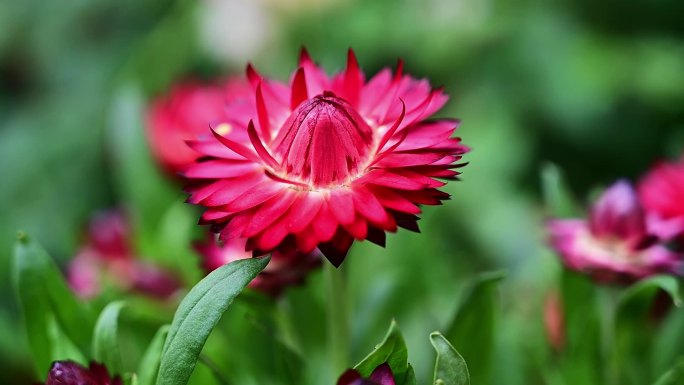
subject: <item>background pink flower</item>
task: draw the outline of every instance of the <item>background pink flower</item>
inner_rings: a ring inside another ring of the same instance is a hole
[[[658,164],[641,179],[638,186],[638,193],[644,207],[649,213],[649,219],[658,230],[658,233],[665,237],[672,237],[684,233],[684,156],[679,161],[670,163],[662,162]]]
[[[80,297],[91,298],[99,294],[105,281],[121,289],[137,291],[144,294],[160,298],[165,298],[176,292],[180,286],[180,282],[176,276],[148,262],[141,261],[135,254],[130,243],[131,239],[130,227],[124,215],[118,211],[108,211],[95,215],[88,226],[88,232],[84,244],[70,262],[67,271],[67,278],[70,286]]]
[[[248,95],[250,90],[246,82],[234,79],[223,84],[217,83],[202,83],[190,80],[177,85],[167,94],[152,102],[147,114],[147,131],[148,141],[155,157],[162,166],[171,173],[178,173],[194,162],[201,155],[192,149],[186,144],[186,140],[193,140],[206,136],[210,136],[209,124],[219,122],[225,119],[226,113],[225,107],[227,102],[234,102],[239,104],[240,95]]]
[[[551,245],[560,255],[567,266],[572,269],[588,273],[601,281],[633,281],[652,275],[661,273],[672,274],[681,274],[682,256],[666,248],[648,226],[645,213],[632,186],[627,182],[621,181],[606,190],[590,210],[589,219],[552,220],[547,223]]]
[[[299,255],[295,249],[288,253],[274,252],[271,256],[271,260],[265,270],[260,273],[248,286],[271,296],[278,296],[286,287],[301,284],[310,272],[321,266],[321,255],[315,251],[306,255]],[[245,250],[247,240],[238,238],[232,239],[227,243],[219,244],[212,233],[205,242],[195,245],[195,249],[199,252],[202,258],[202,267],[209,272],[233,261],[252,257],[252,253]]]

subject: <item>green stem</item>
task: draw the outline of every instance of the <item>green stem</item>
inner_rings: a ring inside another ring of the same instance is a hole
[[[617,344],[615,327],[617,306],[618,293],[615,288],[609,287],[605,287],[599,290],[599,299],[602,311],[601,322],[601,327],[603,358],[606,365],[606,376],[605,380],[607,385],[613,385],[618,383],[619,363]]]
[[[332,368],[337,377],[350,367],[350,331],[349,308],[347,293],[346,277],[345,270],[341,268],[336,268],[325,260],[324,266],[327,313],[329,359],[331,360]]]

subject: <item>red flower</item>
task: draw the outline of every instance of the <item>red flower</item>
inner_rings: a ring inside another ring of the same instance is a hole
[[[627,182],[621,181],[608,188],[591,209],[588,219],[550,220],[547,226],[550,236],[550,244],[561,256],[564,262],[569,268],[591,274],[595,278],[601,281],[629,282],[657,274],[681,274],[682,256],[666,248],[662,243],[649,222],[632,186]]]
[[[91,362],[88,368],[82,366],[72,361],[55,361],[51,367],[45,385],[122,385],[122,381],[119,375],[111,378],[105,366],[94,362]]]
[[[67,279],[72,289],[80,296],[84,298],[90,298],[99,294],[103,281],[107,281],[122,289],[131,290],[159,298],[165,298],[173,294],[180,286],[180,282],[176,277],[154,265],[141,261],[135,254],[130,244],[131,236],[128,223],[125,217],[118,211],[111,211],[101,213],[93,217],[89,226],[86,242],[70,262],[67,273]]]
[[[638,186],[639,196],[645,209],[650,213],[650,220],[658,227],[659,233],[666,237],[671,237],[680,234],[684,231],[684,156],[680,161],[675,163],[661,163],[655,166],[640,182]]]
[[[221,120],[226,114],[225,105],[233,95],[240,95],[243,90],[249,90],[247,82],[234,80],[227,83],[225,87],[215,83],[203,84],[192,81],[187,81],[174,87],[167,96],[154,101],[151,105],[147,114],[147,131],[148,139],[154,155],[157,160],[165,169],[174,174],[182,171],[202,155],[189,148],[185,141],[192,140],[211,135],[209,131],[209,123]]]
[[[394,75],[387,68],[366,82],[350,49],[346,69],[330,78],[302,51],[298,69],[288,85],[264,78],[248,65],[247,75],[251,88],[248,95],[240,94],[225,106],[227,119],[213,128],[214,139],[189,141],[190,146],[204,157],[183,174],[191,181],[189,202],[206,207],[201,222],[221,231],[221,238],[227,242],[234,238],[247,238],[247,249],[258,255],[277,250],[286,251],[296,249],[304,256],[318,248],[336,266],[341,264],[354,240],[367,239],[384,247],[386,232],[395,232],[399,226],[416,231],[421,204],[436,205],[450,196],[436,189],[446,184],[436,179],[457,179],[456,163],[468,149],[451,136],[458,125],[456,120],[424,120],[443,106],[447,99],[441,89],[432,90],[428,82],[403,75],[401,63]],[[236,138],[246,133],[247,141]]]
[[[294,250],[288,253],[276,252],[272,254],[270,263],[249,285],[249,287],[275,297],[279,295],[286,287],[301,284],[309,273],[321,265],[321,258],[319,253],[312,253],[302,256]],[[252,257],[252,253],[245,250],[246,239],[232,239],[228,244],[218,245],[213,235],[204,243],[195,245],[195,249],[203,256],[202,266],[208,272],[233,261]]]
[[[390,367],[387,363],[383,363],[373,371],[369,378],[365,379],[361,377],[360,373],[353,369],[347,370],[339,379],[337,385],[395,385],[394,377]]]

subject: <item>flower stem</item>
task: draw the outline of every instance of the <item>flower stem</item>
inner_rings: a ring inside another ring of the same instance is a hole
[[[619,361],[615,328],[618,294],[619,294],[615,288],[605,287],[599,291],[599,299],[602,311],[601,318],[602,352],[604,361],[606,364],[605,383],[609,385],[613,385],[618,383],[619,367]]]
[[[324,268],[326,291],[326,297],[329,357],[331,361],[333,372],[338,376],[350,367],[349,359],[350,351],[350,335],[349,306],[347,292],[346,271],[342,268],[336,268],[331,264],[326,261],[324,264]]]

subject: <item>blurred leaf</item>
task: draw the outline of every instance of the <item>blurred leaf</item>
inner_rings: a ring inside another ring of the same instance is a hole
[[[302,357],[283,341],[282,334],[283,329],[278,325],[276,302],[272,299],[252,290],[245,290],[232,304],[229,312],[225,313],[205,347],[202,354],[209,364],[216,367],[214,372],[223,373],[229,378],[231,383],[251,385],[290,384],[299,384],[305,382],[303,374],[304,364]],[[239,346],[240,348],[227,350],[225,346]]]
[[[40,375],[47,372],[50,366],[50,355],[52,350],[48,333],[50,329],[49,318],[54,315],[60,327],[73,342],[83,351],[87,352],[93,323],[90,310],[82,303],[76,299],[73,293],[66,284],[58,268],[45,250],[22,234],[15,246],[14,253],[14,260],[13,279],[16,293],[24,315],[24,319],[27,333],[37,371]]]
[[[671,276],[662,275],[648,278],[637,283],[631,286],[623,293],[619,299],[618,308],[618,317],[622,316],[632,319],[635,314],[644,317],[648,315],[647,313],[652,304],[652,302],[657,294],[662,291],[668,294],[676,306],[681,306],[682,302],[678,280]]]
[[[133,218],[136,231],[138,249],[141,255],[155,255],[154,245],[156,241],[154,237],[160,224],[161,219],[167,209],[181,194],[180,189],[175,189],[162,177],[153,161],[144,133],[143,121],[144,111],[144,102],[137,88],[131,86],[121,88],[114,96],[110,112],[108,132],[110,148],[113,160],[113,168],[118,196],[126,203]]]
[[[88,365],[88,361],[83,354],[68,337],[60,327],[58,322],[51,313],[48,317],[48,326],[49,328],[48,332],[51,348],[51,361],[72,360],[86,366]]]
[[[405,379],[404,385],[416,385],[417,383],[417,379],[412,365],[408,363],[408,369],[406,374]]]
[[[456,314],[447,330],[446,337],[451,343],[457,344],[462,355],[468,359],[470,375],[474,378],[476,383],[488,383],[495,336],[498,311],[498,285],[506,275],[504,271],[480,273],[469,285],[464,294]]]
[[[197,284],[182,301],[175,315],[167,336],[163,349],[157,381],[157,385],[186,385],[196,364],[199,355],[209,335],[235,297],[265,268],[271,257],[265,258],[239,260],[223,266],[215,270]]]
[[[363,377],[367,377],[380,365],[387,362],[391,368],[395,378],[397,385],[406,385],[415,382],[415,376],[408,363],[408,351],[403,337],[395,321],[393,320],[385,337],[381,343],[377,345],[373,351],[354,367]]]
[[[598,296],[596,284],[586,276],[564,268],[561,277],[561,291],[563,315],[565,316],[566,334],[566,343],[560,365],[566,383],[600,383],[603,368],[600,363],[602,359],[601,352],[600,314],[597,300]]]
[[[434,379],[433,383],[436,385],[469,385],[470,381],[468,372],[468,368],[465,361],[452,345],[438,332],[433,332],[430,336],[431,342],[437,353],[436,363],[435,361]]]
[[[684,340],[684,308],[680,307],[675,309],[669,309],[665,318],[656,331],[657,335],[652,344],[651,362],[655,373],[664,373],[677,361],[677,357],[684,355],[684,347],[681,342]]]
[[[272,360],[270,366],[274,366],[271,375],[288,384],[298,384],[303,382],[303,373],[304,361],[302,357],[270,331],[263,328],[258,328],[268,342],[268,351],[272,351]]]
[[[124,385],[139,385],[139,383],[138,376],[134,373],[125,373],[125,374],[121,376]]]
[[[163,345],[169,329],[171,325],[165,325],[160,327],[147,348],[139,364],[137,372],[138,381],[139,385],[154,385],[156,381],[156,377],[160,362],[162,353]]]
[[[582,211],[573,197],[571,191],[568,186],[559,167],[551,163],[546,163],[543,167],[541,173],[542,191],[547,215],[556,218],[565,218],[578,216]]]
[[[634,284],[621,294],[618,300],[615,318],[615,367],[619,369],[621,377],[626,383],[638,384],[648,382],[656,373],[649,373],[650,368],[642,366],[644,352],[650,352],[655,340],[656,329],[649,320],[651,316],[654,302],[661,293],[669,296],[675,305],[680,306],[681,302],[679,283],[677,279],[671,276],[660,275],[648,278]]]
[[[197,27],[197,16],[195,11],[197,7],[197,2],[190,0],[176,0],[164,16],[156,25],[153,31],[146,36],[140,42],[135,53],[125,65],[121,73],[123,81],[133,81],[140,85],[147,95],[157,93],[167,86],[170,82],[187,72],[202,56],[198,54],[196,33]],[[150,65],[150,63],[164,63],[164,65]]]
[[[158,256],[167,265],[172,264],[182,275],[184,282],[190,286],[199,281],[203,277],[197,257],[191,248],[193,241],[193,233],[202,229],[201,227],[196,225],[198,216],[193,207],[187,204],[183,201],[176,201],[167,209],[161,218],[160,225],[157,231],[157,236],[153,255]]]
[[[674,367],[662,375],[653,385],[679,385],[684,384],[684,360],[680,360]]]
[[[108,304],[102,311],[99,316],[95,326],[93,338],[93,356],[95,360],[105,364],[109,369],[111,373],[120,374],[123,372],[120,348],[118,338],[118,321],[120,312],[125,304],[121,301]]]

